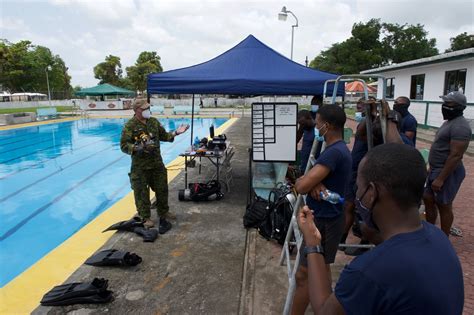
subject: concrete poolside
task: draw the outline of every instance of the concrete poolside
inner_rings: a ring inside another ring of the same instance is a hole
[[[66,282],[92,280],[95,276],[109,279],[110,290],[114,291],[115,301],[102,305],[79,305],[64,307],[38,307],[33,314],[99,314],[103,313],[120,314],[132,313],[137,314],[281,314],[286,296],[287,284],[286,268],[278,265],[281,247],[275,243],[264,240],[253,230],[247,232],[242,226],[242,217],[245,210],[248,179],[248,148],[250,144],[250,119],[246,118],[237,121],[225,132],[237,150],[233,160],[234,182],[231,191],[220,201],[205,203],[179,202],[177,198],[178,190],[184,187],[184,175],[182,171],[170,184],[170,207],[178,217],[173,229],[152,243],[143,243],[140,237],[130,233],[115,233],[103,247],[127,250],[139,254],[143,259],[142,264],[131,268],[96,268],[83,265],[70,276]],[[455,225],[463,230],[464,238],[451,238],[462,264],[465,277],[466,314],[474,313],[474,266],[471,258],[474,251],[474,219],[471,214],[473,177],[467,176],[455,204]],[[352,258],[339,252],[333,270],[333,279],[337,279],[339,272]],[[464,160],[468,174],[474,173],[474,158],[466,156]],[[108,112],[96,111],[91,117],[115,116]],[[127,111],[117,116],[131,116],[133,111]],[[419,141],[418,146],[429,148],[429,144]],[[189,180],[196,178],[191,175]]]

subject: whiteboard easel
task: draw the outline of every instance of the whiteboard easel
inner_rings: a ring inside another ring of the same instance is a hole
[[[296,161],[296,144],[297,119],[298,103],[283,103],[274,102],[270,103],[252,103],[252,143],[253,161],[291,162]]]

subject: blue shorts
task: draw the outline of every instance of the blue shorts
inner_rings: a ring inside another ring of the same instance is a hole
[[[322,237],[321,244],[324,250],[324,254],[325,264],[331,264],[335,262],[335,258],[342,235],[344,231],[345,221],[345,216],[342,214],[333,218],[316,218],[315,221],[317,227],[320,232]],[[304,240],[301,247],[300,256],[300,265],[307,267],[308,265],[307,257],[304,256],[303,251],[305,245]]]
[[[452,173],[445,180],[440,192],[434,192],[431,187],[434,180],[440,175],[441,169],[433,169],[429,172],[425,186],[425,193],[435,196],[435,202],[446,205],[452,204],[461,185],[465,177],[465,168],[461,162]]]

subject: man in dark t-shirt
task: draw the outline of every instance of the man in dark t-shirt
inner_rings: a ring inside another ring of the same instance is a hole
[[[465,170],[462,161],[463,156],[467,149],[471,138],[472,132],[470,125],[463,116],[463,112],[466,107],[466,98],[461,92],[452,92],[445,96],[440,96],[443,100],[442,109],[443,118],[446,120],[438,130],[436,134],[435,139],[430,150],[429,159],[430,172],[429,172],[425,188],[424,201],[427,221],[435,225],[437,216],[436,206],[440,214],[441,229],[449,236],[454,217],[452,204],[465,176]]]
[[[417,121],[415,117],[408,111],[410,104],[410,99],[404,96],[400,96],[395,100],[393,108],[396,111],[401,114],[402,118],[400,126],[400,131],[402,139],[406,137],[413,142],[413,146],[417,145],[416,144],[417,126]]]
[[[300,153],[300,169],[301,173],[304,173],[311,150],[312,146],[315,136],[315,132],[314,127],[315,123],[313,118],[311,112],[307,110],[300,110],[298,113],[298,123],[299,127],[297,131],[297,144],[302,138],[303,140],[302,145]]]
[[[343,196],[351,170],[351,155],[342,137],[342,132],[346,120],[346,116],[343,109],[336,105],[327,105],[319,109],[316,118],[316,127],[319,131],[319,135],[324,137],[326,148],[317,159],[315,165],[308,173],[297,180],[295,187],[298,193],[307,194],[306,203],[314,210],[318,226],[322,235],[322,245],[325,251],[324,257],[327,270],[330,270],[330,266],[334,261],[338,245],[342,235],[344,226],[344,219],[342,203],[333,204],[321,197],[321,193],[327,196],[327,190]],[[306,262],[303,258],[296,275],[297,285],[293,305],[292,314],[303,314],[309,303]],[[327,276],[330,277],[330,271]]]
[[[357,180],[356,204],[365,224],[378,231],[383,241],[372,250],[354,259],[342,272],[333,293],[321,249],[321,234],[314,222],[314,217],[310,209],[305,206],[297,217],[306,245],[304,252],[307,256],[309,280],[309,296],[314,314],[428,314],[432,315],[461,314],[463,309],[464,297],[463,275],[460,263],[455,251],[448,239],[440,230],[431,224],[420,220],[418,206],[423,193],[426,174],[426,168],[422,156],[415,148],[402,144],[391,143],[380,145],[369,151],[359,165]]]

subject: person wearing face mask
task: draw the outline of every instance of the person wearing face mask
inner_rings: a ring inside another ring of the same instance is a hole
[[[122,131],[120,145],[121,151],[132,156],[131,170],[129,174],[131,185],[134,192],[135,202],[138,214],[147,228],[153,227],[154,223],[151,219],[150,208],[151,206],[149,192],[150,187],[155,192],[158,217],[159,217],[159,231],[162,235],[171,228],[171,224],[167,219],[175,219],[175,216],[169,212],[168,199],[168,194],[167,171],[164,165],[160,152],[160,141],[164,141],[173,142],[176,136],[183,133],[188,129],[189,125],[182,125],[172,132],[167,132],[157,119],[151,116],[150,105],[146,99],[136,99],[133,104],[134,117],[127,121]]]
[[[426,168],[422,156],[415,148],[402,144],[389,143],[378,146],[368,152],[360,164],[357,179],[357,203],[365,223],[380,232],[381,242],[375,248],[352,260],[343,270],[332,293],[321,245],[322,239],[317,217],[316,224],[310,207],[304,207],[298,215],[298,221],[306,246],[304,250],[308,260],[309,294],[312,307],[315,314],[428,314],[436,315],[453,314],[462,314],[464,301],[463,275],[460,262],[452,245],[442,232],[431,224],[420,220],[418,207],[422,197],[426,175]]]
[[[446,121],[441,126],[437,132],[429,154],[429,163],[430,171],[426,182],[424,200],[427,221],[431,223],[435,224],[438,211],[440,216],[441,229],[449,236],[454,217],[452,204],[461,185],[465,176],[465,170],[462,161],[463,156],[467,149],[472,135],[472,131],[470,125],[463,116],[463,112],[466,107],[467,99],[462,93],[455,91],[444,96],[440,96],[444,102],[441,107],[443,117]]]
[[[299,127],[297,131],[297,138],[296,142],[299,143],[300,140],[303,139],[302,145],[300,153],[300,169],[301,175],[305,171],[307,163],[315,136],[315,123],[313,119],[310,111],[306,110],[300,110],[298,113],[298,123]]]
[[[342,204],[333,204],[320,198],[320,192],[325,193],[326,189],[337,193],[342,197],[351,171],[351,155],[342,137],[342,133],[346,119],[345,111],[337,105],[326,105],[318,110],[316,118],[316,127],[326,143],[326,148],[321,153],[312,169],[308,173],[297,180],[295,186],[297,193],[306,194],[306,203],[314,210],[317,223],[322,235],[322,247],[325,251],[324,258],[326,269],[330,270],[330,265],[334,262],[337,249],[344,229],[344,217]],[[307,280],[307,262],[302,258],[296,276],[296,290],[291,314],[303,314],[309,303]]]
[[[316,115],[320,107],[321,108],[323,105],[323,99],[321,95],[315,95],[317,96],[313,96],[311,100],[311,113],[312,117],[315,121],[316,118]]]
[[[410,104],[410,99],[404,96],[399,96],[395,101],[393,106],[393,110],[401,114],[402,118],[400,126],[400,132],[412,141],[414,146],[416,145],[417,123],[416,119],[408,110]]]

